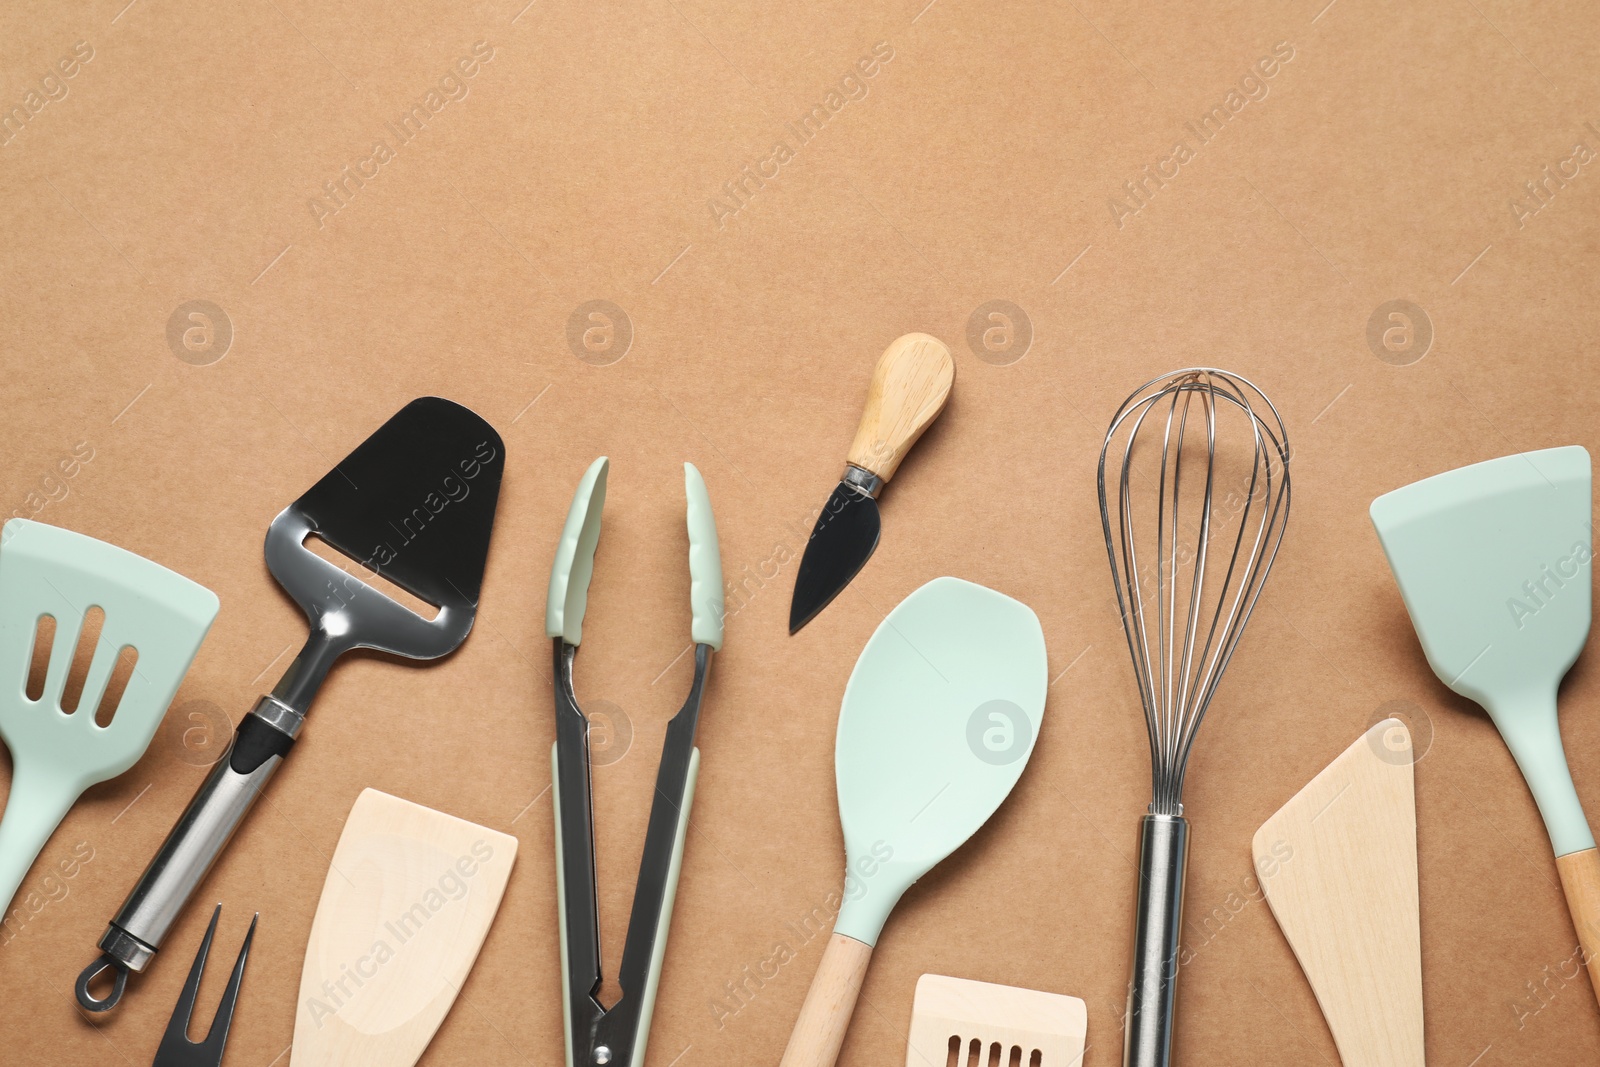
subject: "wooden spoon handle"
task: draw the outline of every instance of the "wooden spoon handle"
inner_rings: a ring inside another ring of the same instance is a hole
[[[877,362],[869,389],[865,409],[847,457],[849,463],[872,473],[889,482],[906,453],[943,409],[954,382],[954,361],[948,348],[937,339],[924,333],[905,334],[891,343]]]
[[[780,1063],[780,1067],[832,1067],[836,1062],[863,983],[872,952],[872,947],[835,931],[830,938]]]
[[[1596,999],[1600,1003],[1600,850],[1591,848],[1557,857],[1556,861],[1572,920],[1578,934]]]

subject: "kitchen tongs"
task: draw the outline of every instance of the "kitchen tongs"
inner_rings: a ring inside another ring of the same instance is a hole
[[[588,721],[575,699],[573,671],[604,504],[608,460],[602,456],[588,468],[575,494],[554,560],[547,604],[547,633],[554,641],[556,740],[552,749],[562,954],[564,1014],[568,1067],[633,1067],[644,1064],[649,1026],[658,986],[699,764],[694,738],[712,654],[723,640],[723,586],[717,534],[706,486],[696,467],[685,463],[695,673],[686,703],[668,724],[618,979],[620,995],[609,1008],[600,1004],[601,968]]]

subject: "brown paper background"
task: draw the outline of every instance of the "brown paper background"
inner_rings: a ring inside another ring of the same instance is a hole
[[[1196,840],[1187,884],[1193,961],[1181,978],[1178,1063],[1294,1064],[1338,1061],[1308,986],[1262,902],[1204,930],[1199,920],[1248,886],[1251,832],[1394,701],[1407,702],[1424,756],[1417,769],[1427,1040],[1434,1064],[1579,1063],[1600,1054],[1600,1020],[1586,979],[1548,978],[1576,948],[1540,820],[1487,718],[1440,686],[1423,661],[1365,513],[1372,497],[1422,476],[1513,451],[1594,440],[1598,164],[1592,163],[1521,226],[1509,202],[1600,127],[1600,18],[1579,0],[1530,7],[1501,0],[1250,4],[843,2],[780,6],[677,0],[603,9],[562,0],[331,5],[99,1],[9,6],[0,38],[0,107],[14,107],[79,40],[94,56],[0,151],[4,511],[70,527],[146,555],[215,589],[224,607],[157,741],[133,771],[88,793],[47,846],[18,903],[81,841],[94,857],[0,947],[5,1063],[149,1063],[214,900],[225,904],[217,957],[231,960],[252,909],[263,915],[226,1063],[286,1064],[301,957],[330,852],[359,789],[370,785],[518,835],[522,850],[496,926],[425,1064],[558,1063],[562,1044],[547,752],[552,734],[543,605],[550,558],[574,484],[594,455],[612,456],[611,489],[577,682],[585,700],[611,700],[634,724],[632,750],[597,774],[602,919],[610,962],[617,960],[662,730],[689,682],[681,460],[703,469],[716,507],[726,575],[750,590],[718,658],[700,734],[704,763],[650,1050],[653,1067],[776,1062],[818,959],[819,937],[719,1026],[713,1003],[839,883],[842,851],[831,778],[833,723],[850,666],[882,614],[929,577],[953,573],[1022,598],[1042,617],[1055,681],[1033,765],[986,831],[907,894],[880,943],[841,1063],[901,1063],[915,978],[928,970],[1071,993],[1089,1003],[1090,1066],[1117,1064],[1133,899],[1133,840],[1148,788],[1143,728],[1110,593],[1092,483],[1107,417],[1134,385],[1174,366],[1215,362],[1255,378],[1282,408],[1295,448],[1295,506],[1282,558],[1197,746],[1186,794]],[[71,983],[115,909],[202,777],[182,716],[209,701],[237,721],[304,635],[303,620],[263,567],[260,542],[271,517],[406,400],[433,392],[474,407],[505,435],[509,463],[476,631],[456,656],[423,670],[356,656],[334,669],[292,758],[148,973],[111,1017],[90,1021],[71,1002]],[[796,638],[784,632],[793,560],[843,461],[873,361],[893,337],[917,329],[943,337],[958,356],[954,399],[885,494],[883,545],[845,594]],[[495,51],[455,100],[320,227],[307,204],[480,40]],[[1119,229],[1106,204],[1281,41],[1295,52],[1254,100]],[[881,40],[895,57],[722,228],[706,205]],[[1600,806],[1600,700],[1586,659],[1563,688],[1564,732],[1580,794]],[[568,350],[567,318],[591,298],[623,307],[636,335],[621,361],[595,367]],[[1392,366],[1368,347],[1367,318],[1393,298],[1421,306],[1435,334],[1421,361]],[[222,307],[235,335],[220,361],[194,366],[167,345],[168,318],[196,298]],[[1032,344],[979,359],[965,338],[974,308],[997,298],[1024,310]],[[95,454],[70,480],[44,481],[79,441]],[[201,996],[207,1017],[227,971],[214,965]]]

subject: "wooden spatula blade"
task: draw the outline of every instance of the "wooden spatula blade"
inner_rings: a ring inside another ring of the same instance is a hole
[[[906,1061],[907,1067],[945,1067],[954,1048],[957,1063],[967,1064],[976,1045],[978,1063],[991,1064],[997,1044],[999,1064],[1021,1063],[1024,1067],[1079,1067],[1085,1050],[1087,1015],[1085,1002],[1075,997],[927,973],[917,983]]]
[[[1413,755],[1409,733],[1398,719],[1378,722],[1257,830],[1252,846],[1266,899],[1311,984],[1345,1067],[1423,1067],[1424,1043]]]
[[[515,837],[367,788],[357,799],[339,840],[312,927],[302,972],[291,1057],[293,1067],[413,1067],[437,1031],[476,959],[503,896],[517,848]]]

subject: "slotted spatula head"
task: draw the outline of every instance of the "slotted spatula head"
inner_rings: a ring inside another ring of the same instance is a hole
[[[916,987],[905,1067],[945,1067],[947,1063],[1043,1067],[1080,1067],[1085,1050],[1087,1018],[1086,1002],[1076,997],[933,974],[923,974]]]
[[[0,913],[68,808],[86,788],[125,772],[144,754],[218,610],[218,598],[209,590],[151,561],[96,539],[33,521],[12,518],[0,533],[0,734],[13,756],[13,781],[0,824]],[[87,614],[96,607],[105,615],[74,710],[63,711],[63,697]],[[36,636],[44,617],[54,619],[54,634],[42,691],[30,700],[27,687]],[[106,726],[96,721],[117,661],[130,647],[137,657]]]
[[[1584,447],[1570,446],[1507,456],[1439,474],[1381,496],[1371,504],[1371,517],[1430,665],[1447,687],[1485,707],[1514,755],[1537,800],[1558,856],[1594,847],[1593,838],[1572,788],[1556,721],[1556,690],[1587,639],[1591,614],[1591,461]]]
[[[1018,780],[1037,739],[1048,685],[1044,637],[1037,617],[1026,605],[986,587],[944,576],[917,589],[888,615],[864,648],[845,690],[836,739],[836,780],[848,862],[844,900],[835,931],[873,946],[890,911],[910,885],[974,834],[1001,804]]]
[[[504,465],[504,446],[498,433],[476,413],[449,400],[428,396],[408,403],[271,523],[264,553],[271,573],[305,611],[316,637],[315,653],[274,695],[302,711],[335,656],[354,647],[372,648],[417,659],[433,659],[451,652],[466,638],[474,620]],[[306,548],[305,539],[315,535],[360,565],[440,610],[429,619]]]

